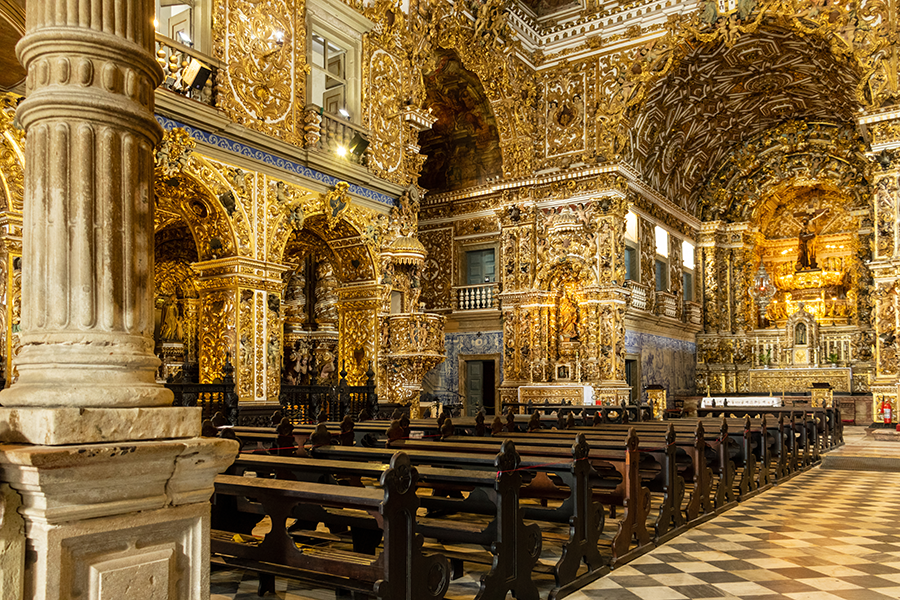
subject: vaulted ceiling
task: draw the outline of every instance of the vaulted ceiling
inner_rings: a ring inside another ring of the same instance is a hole
[[[633,162],[649,183],[690,212],[696,212],[700,188],[710,173],[737,144],[789,119],[812,119],[850,123],[860,106],[853,96],[859,77],[851,67],[837,62],[825,42],[772,26],[761,28],[757,34],[740,38],[730,49],[723,43],[699,44],[663,79],[651,89],[643,110],[635,120]]]

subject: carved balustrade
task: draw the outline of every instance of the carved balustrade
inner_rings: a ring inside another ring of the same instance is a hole
[[[348,384],[346,370],[342,370],[340,380],[336,386],[322,385],[290,385],[282,384],[279,399],[282,415],[295,424],[307,424],[316,422],[321,413],[328,421],[338,421],[348,414],[354,418],[364,409],[369,415],[375,415],[378,401],[376,391],[375,375],[370,362],[364,385],[352,386]]]
[[[656,314],[662,316],[673,318],[677,318],[677,299],[676,295],[669,292],[659,291],[656,295]]]
[[[495,309],[499,309],[498,284],[494,283],[479,285],[453,287],[456,301],[455,310],[460,311]]]
[[[700,304],[693,302],[685,302],[684,307],[684,318],[685,322],[696,325],[701,325],[702,321],[702,310]]]
[[[630,302],[630,307],[644,311],[648,310],[649,302],[649,287],[633,280],[627,280],[626,283],[627,288],[631,291]]]
[[[178,94],[214,107],[216,106],[217,81],[219,72],[224,66],[219,60],[199,52],[188,46],[157,33],[155,46],[157,62],[163,70],[165,78],[160,87]],[[205,80],[201,83],[203,76]]]
[[[305,129],[307,136],[307,147],[314,150],[339,154],[344,153],[347,158],[358,162],[361,157],[350,152],[351,142],[356,134],[367,140],[370,132],[363,127],[337,116],[322,112],[318,106],[311,105],[306,108],[308,117]],[[314,130],[318,137],[308,136]],[[319,123],[314,123],[314,116],[318,116]]]

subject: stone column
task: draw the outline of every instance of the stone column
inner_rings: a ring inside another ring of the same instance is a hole
[[[200,438],[200,409],[171,407],[171,394],[153,380],[159,362],[153,355],[153,243],[152,150],[161,133],[153,117],[153,91],[162,76],[153,56],[153,3],[133,0],[36,0],[28,6],[27,32],[16,49],[28,73],[26,98],[18,112],[27,135],[23,240],[23,290],[22,349],[17,359],[19,381],[0,395],[0,440],[17,445],[0,444],[0,478],[21,495],[26,541],[24,597],[37,600],[151,598],[203,599],[209,596],[209,502],[214,476],[232,461],[238,445],[230,440]]]
[[[159,361],[153,354],[152,271],[153,202],[151,188],[154,146],[162,134],[153,116],[153,91],[163,76],[151,53],[153,46],[152,5],[145,1],[83,0],[75,4],[40,0],[28,9],[28,28],[16,51],[27,71],[27,97],[17,111],[27,135],[23,261],[22,348],[17,358],[18,384],[1,396],[4,406],[57,407],[150,407],[171,404],[172,394],[154,381]]]

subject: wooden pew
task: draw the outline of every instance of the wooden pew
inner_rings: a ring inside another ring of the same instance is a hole
[[[458,457],[452,461],[448,455],[419,452],[404,452],[414,464],[418,464],[435,484],[434,473],[426,465],[467,470],[454,475],[456,484],[481,485],[485,482],[493,486],[490,493],[471,494],[465,499],[443,498],[420,498],[424,508],[494,515],[493,525],[484,531],[474,531],[471,527],[439,525],[428,519],[419,519],[422,534],[450,541],[480,544],[489,546],[494,557],[485,564],[491,565],[489,572],[482,577],[479,598],[486,600],[502,600],[511,592],[518,598],[538,599],[537,588],[532,578],[541,551],[542,539],[540,528],[536,524],[526,525],[519,504],[522,472],[518,467],[520,460],[513,443],[509,442],[500,452],[487,456]],[[382,462],[395,451],[379,448],[364,448],[337,446],[322,446],[308,449],[311,456],[337,463],[341,461],[367,461]],[[455,563],[478,559],[474,553],[460,553],[452,556]],[[473,468],[481,471],[471,474]]]
[[[638,438],[631,434],[622,446],[615,449],[589,450],[588,459],[597,473],[613,470],[620,475],[621,481],[611,493],[592,490],[592,496],[601,499],[621,495],[621,503],[625,509],[612,545],[613,565],[620,564],[649,549],[651,538],[646,526],[650,503],[649,489],[642,487],[639,470]],[[460,443],[442,441],[401,439],[389,442],[390,448],[402,448],[409,452],[420,451],[432,454],[443,454],[454,461],[462,457],[495,452],[501,441],[488,438],[461,439]],[[523,468],[533,468],[536,472],[555,473],[570,453],[565,447],[554,447],[521,445],[517,447],[520,455],[532,461]],[[570,492],[561,493],[546,476],[540,476],[530,483],[526,491],[539,498],[567,498]],[[634,550],[629,549],[633,539],[637,546]]]
[[[449,587],[450,569],[446,558],[438,554],[426,555],[422,553],[422,536],[416,533],[415,526],[418,501],[415,492],[418,473],[403,452],[391,457],[390,466],[381,476],[382,490],[223,475],[216,476],[211,539],[211,551],[216,562],[258,571],[262,574],[283,576],[339,589],[346,589],[387,600],[441,600]],[[352,552],[312,547],[298,547],[285,525],[298,505],[360,510],[371,514],[382,523],[384,551],[376,557]],[[251,536],[240,530],[236,536],[228,526],[236,518],[235,509],[240,499],[251,498],[271,520],[272,530],[264,536]],[[259,593],[274,592],[273,578],[261,576]]]

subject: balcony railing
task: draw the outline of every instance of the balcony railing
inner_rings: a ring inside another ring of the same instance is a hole
[[[456,296],[456,311],[481,310],[499,308],[498,301],[498,285],[494,283],[469,286],[460,286],[454,288]]]
[[[223,64],[215,58],[201,53],[172,39],[156,33],[156,53],[157,61],[163,70],[166,77],[160,87],[170,91],[203,103],[215,107],[218,76],[219,70],[223,68]]]
[[[365,163],[365,151],[354,154],[352,144],[355,136],[359,135],[361,139],[368,139],[369,131],[364,128],[340,117],[323,112],[319,106],[311,105],[306,108],[306,112],[304,120],[305,144],[307,148],[327,152],[335,153],[355,162]]]
[[[692,302],[685,302],[684,307],[684,314],[686,322],[696,325],[700,325],[702,318],[701,307],[698,303]]]
[[[626,285],[631,292],[630,301],[631,307],[636,309],[645,311],[648,310],[649,304],[649,289],[648,287],[633,280],[627,280]]]
[[[656,292],[656,314],[662,316],[673,318],[677,318],[677,306],[676,295],[669,292],[661,291]]]

